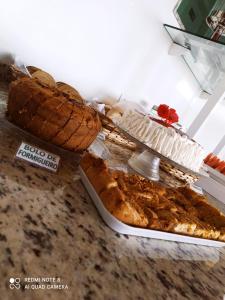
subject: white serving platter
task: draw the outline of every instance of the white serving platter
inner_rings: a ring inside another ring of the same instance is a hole
[[[217,200],[224,204],[225,204],[225,184],[222,184],[211,177],[207,178],[202,177],[194,184],[200,187],[205,191],[212,196]]]
[[[79,168],[82,182],[87,190],[98,211],[102,218],[109,227],[115,231],[119,233],[124,234],[144,237],[164,240],[180,242],[184,243],[195,244],[213,247],[225,247],[225,242],[223,242],[194,237],[171,233],[159,231],[148,229],[144,229],[131,226],[125,224],[120,221],[113,216],[108,211],[104,206],[100,198],[84,172],[80,166]]]
[[[212,178],[218,182],[223,185],[225,185],[225,175],[214,169],[209,166],[207,166],[208,171],[211,178]]]

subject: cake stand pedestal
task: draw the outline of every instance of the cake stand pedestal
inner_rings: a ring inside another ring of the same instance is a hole
[[[159,172],[160,160],[161,159],[147,150],[146,150],[141,153],[135,153],[128,161],[129,166],[140,174],[146,177],[151,180],[155,181],[159,181],[160,177]]]
[[[115,125],[118,133],[123,137],[123,136],[129,140],[135,143],[137,147],[137,152],[129,159],[128,163],[130,167],[140,174],[149,179],[156,181],[160,181],[159,168],[161,159],[163,163],[169,165],[174,174],[176,173],[181,179],[186,181],[188,177],[194,177],[196,180],[201,177],[209,177],[206,171],[202,169],[198,172],[191,170],[188,168],[179,164],[155,150],[145,144],[137,139],[121,128],[119,126]]]

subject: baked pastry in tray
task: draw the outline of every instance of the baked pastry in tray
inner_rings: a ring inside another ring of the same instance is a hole
[[[71,151],[80,152],[88,148],[91,143],[93,142],[101,128],[101,123],[97,112],[84,104],[73,100],[66,94],[62,92],[55,87],[49,87],[38,79],[26,77],[12,82],[10,86],[7,111],[7,115],[10,121],[11,121],[23,129],[44,140]]]
[[[225,241],[225,216],[218,210],[210,205],[205,197],[198,194],[186,187],[176,189],[164,187],[158,183],[150,181],[138,175],[127,174],[121,171],[113,170],[109,169],[103,160],[88,153],[83,158],[81,162],[81,166],[90,181],[107,209],[118,219],[127,224],[139,227],[182,234],[209,239]]]

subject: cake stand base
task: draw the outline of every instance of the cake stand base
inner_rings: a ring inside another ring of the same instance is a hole
[[[159,172],[160,158],[156,156],[149,152],[149,151],[146,150],[141,153],[135,153],[128,161],[129,166],[137,172],[147,178],[154,181],[159,181],[160,177]]]

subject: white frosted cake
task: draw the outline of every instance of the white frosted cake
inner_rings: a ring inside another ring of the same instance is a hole
[[[126,131],[131,135],[151,148],[181,165],[182,165],[194,171],[198,172],[203,164],[203,160],[205,156],[205,152],[203,148],[197,143],[189,139],[186,135],[182,135],[175,130],[174,128],[170,127],[166,127],[152,120],[147,116],[144,116],[134,111],[129,110],[124,113],[122,117],[114,120],[116,124]]]

